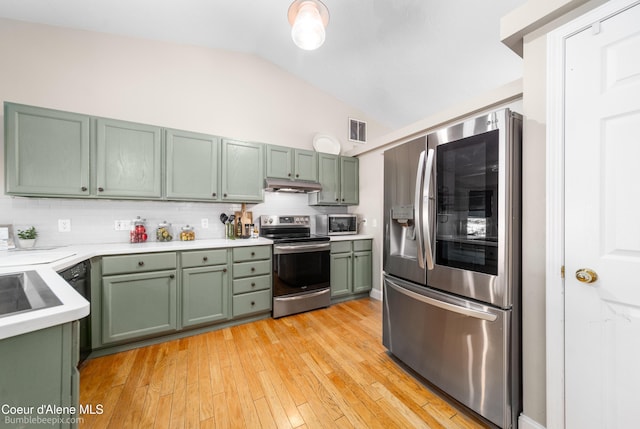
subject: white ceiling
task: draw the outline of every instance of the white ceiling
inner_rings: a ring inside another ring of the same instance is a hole
[[[501,17],[522,4],[526,0],[324,0],[331,14],[325,43],[318,51],[307,52],[296,47],[291,40],[286,11],[293,0],[0,0],[0,16],[12,19],[237,51],[258,55],[369,115],[394,130],[521,77],[522,71],[521,59],[499,41],[499,21]]]

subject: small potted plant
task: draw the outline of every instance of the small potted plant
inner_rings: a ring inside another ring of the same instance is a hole
[[[24,230],[18,230],[17,234],[20,248],[32,248],[36,242],[37,232],[34,226],[32,226]]]

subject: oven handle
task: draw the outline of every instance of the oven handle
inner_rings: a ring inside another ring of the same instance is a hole
[[[288,297],[280,297],[274,296],[274,300],[285,302],[283,301],[295,301],[303,299],[307,299],[311,297],[315,297],[323,295],[330,293],[330,288],[326,288],[317,291]]]
[[[317,252],[326,251],[330,250],[330,242],[319,243],[309,244],[293,244],[295,245],[287,244],[274,244],[274,254],[289,254],[296,253]]]

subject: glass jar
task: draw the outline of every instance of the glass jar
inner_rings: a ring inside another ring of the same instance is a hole
[[[191,241],[195,240],[195,234],[194,229],[191,225],[187,225],[181,228],[180,236],[180,240],[183,241]]]
[[[166,220],[160,223],[156,229],[156,241],[161,242],[167,242],[172,241],[173,237],[171,226]]]
[[[146,220],[142,219],[138,216],[134,221],[133,219],[130,234],[130,243],[139,243],[146,242],[148,237],[145,224]]]

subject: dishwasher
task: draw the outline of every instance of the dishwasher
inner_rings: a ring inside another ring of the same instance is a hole
[[[90,294],[91,296],[89,266],[88,261],[84,261],[58,272],[59,275],[83,297],[91,303]],[[79,345],[80,357],[79,364],[86,360],[91,351],[91,337],[90,314],[79,320]]]

